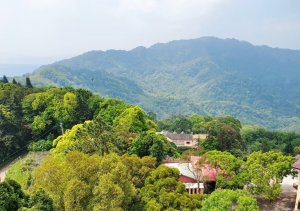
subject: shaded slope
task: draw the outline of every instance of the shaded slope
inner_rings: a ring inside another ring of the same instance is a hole
[[[31,77],[35,84],[83,87],[111,97],[119,97],[131,103],[136,103],[142,106],[147,110],[156,112],[161,117],[181,113],[198,113],[204,115],[231,115],[235,116],[243,121],[261,125],[271,128],[280,128],[298,125],[300,113],[300,51],[274,48],[263,46],[254,46],[247,42],[243,42],[232,39],[221,39],[209,37],[190,40],[180,40],[162,44],[157,44],[149,48],[139,47],[129,51],[110,50],[106,51],[92,51],[76,57],[58,62],[52,65],[41,67]]]

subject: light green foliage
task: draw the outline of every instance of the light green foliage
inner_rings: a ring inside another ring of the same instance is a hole
[[[23,158],[19,160],[11,166],[9,168],[7,174],[6,172],[6,177],[9,179],[15,180],[17,182],[22,186],[23,190],[27,192],[30,191],[33,182],[32,179],[32,175],[34,171],[43,159],[47,154],[46,152],[31,152],[28,154]]]
[[[149,176],[152,170],[155,169],[156,165],[156,159],[152,157],[148,156],[145,156],[141,158],[135,155],[128,156],[126,153],[125,155],[123,155],[121,159],[123,164],[127,167],[127,170],[131,176],[132,176],[131,181],[135,187],[139,188],[143,187],[145,179]]]
[[[201,210],[206,211],[226,211],[230,210],[243,211],[256,211],[260,210],[255,199],[249,195],[244,191],[240,190],[216,190],[211,194],[206,196],[206,197],[203,202],[203,206]]]
[[[294,149],[295,154],[300,154],[300,146],[296,146]]]
[[[279,152],[270,151],[265,153],[260,151],[251,153],[249,156],[246,163],[246,167],[250,178],[250,182],[248,189],[252,194],[256,196],[260,196],[268,200],[274,200],[280,195],[281,189],[279,182],[283,179],[283,177],[291,173],[291,166],[294,161],[294,158],[290,156],[286,156]]]
[[[248,180],[248,175],[245,169],[245,165],[243,161],[243,160],[240,159],[235,157],[235,156],[228,152],[214,151],[208,151],[204,156],[208,164],[213,167],[216,168],[218,173],[217,178],[217,182],[216,184],[217,188],[226,188],[230,189],[243,188],[245,184]]]
[[[114,127],[115,127],[117,131],[122,131],[132,133],[137,133],[149,130],[156,131],[157,127],[155,123],[154,124],[152,120],[147,119],[146,113],[139,107],[138,106],[134,106],[126,109],[114,120]]]
[[[34,189],[42,188],[53,198],[55,207],[59,210],[63,207],[67,210],[111,210],[126,209],[132,206],[133,200],[136,200],[136,190],[135,186],[141,186],[144,182],[143,178],[149,175],[155,164],[153,158],[146,157],[142,159],[125,155],[121,157],[113,154],[102,156],[94,155],[90,156],[79,152],[70,152],[64,157],[51,155],[45,159],[40,167],[35,171],[34,178],[35,184]]]
[[[158,167],[158,168],[151,172],[150,176],[146,178],[145,186],[141,190],[141,199],[145,210],[167,210],[192,210],[199,209],[201,205],[201,195],[190,195],[186,192],[184,184],[179,181],[179,172],[177,169],[171,168],[162,165]]]
[[[86,209],[88,205],[88,198],[92,195],[91,190],[89,185],[84,182],[77,179],[71,179],[68,183],[65,190],[64,195],[64,205],[65,210],[69,211],[76,210],[86,210]]]
[[[124,110],[130,107],[130,105],[126,104],[121,100],[112,98],[110,98],[103,100],[100,104],[100,108],[101,108],[100,112],[98,114],[97,118],[99,118],[101,119],[110,125],[114,125],[113,124],[114,119],[120,115]]]
[[[56,139],[55,139],[53,143],[55,147],[51,151],[57,154],[62,153],[60,154],[65,154],[71,151],[75,151],[75,150],[90,154],[97,153],[103,155],[110,152],[120,152],[125,144],[126,147],[126,143],[120,143],[127,140],[122,139],[115,134],[111,129],[111,127],[106,125],[105,123],[100,120],[95,120],[91,121],[89,120],[81,124],[76,125],[71,129],[66,131],[64,135],[60,136]]]

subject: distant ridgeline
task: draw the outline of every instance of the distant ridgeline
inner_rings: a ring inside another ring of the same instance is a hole
[[[138,47],[129,51],[118,50],[98,51],[91,51],[73,58],[64,60],[41,67],[30,76],[35,86],[68,86],[86,88],[104,96],[115,97],[122,99],[129,103],[136,104],[148,111],[152,111],[157,114],[159,118],[164,118],[178,114],[194,114],[219,116],[230,115],[236,117],[243,122],[262,126],[271,129],[287,129],[299,131],[300,125],[300,51],[275,48],[264,46],[255,46],[249,43],[231,39],[220,39],[212,37],[205,37],[197,39],[172,41],[164,44],[156,44],[148,48]]]

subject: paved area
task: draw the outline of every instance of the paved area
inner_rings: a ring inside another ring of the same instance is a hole
[[[281,183],[282,191],[279,197],[276,201],[272,202],[269,202],[265,200],[258,198],[257,200],[261,211],[293,211],[294,209],[295,202],[296,196],[296,190],[293,186],[293,184],[298,182],[298,177],[293,178],[290,174],[289,176],[285,177]]]

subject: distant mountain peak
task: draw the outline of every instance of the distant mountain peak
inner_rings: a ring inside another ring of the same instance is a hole
[[[215,37],[202,37],[194,39],[175,40],[165,43],[158,43],[147,48],[140,46],[128,51],[122,50],[90,51],[75,57],[42,67],[31,75],[32,81],[37,85],[73,86],[86,88],[106,96],[121,98],[130,103],[138,104],[147,110],[156,112],[159,117],[166,117],[170,115],[196,113],[204,115],[232,115],[244,121],[274,129],[292,126],[300,123],[300,51],[274,48],[263,46],[257,46],[245,41],[241,41],[233,38],[223,39]],[[91,76],[94,80],[91,83]]]

